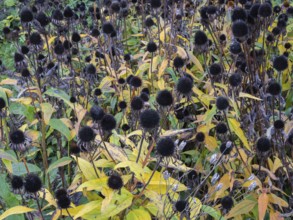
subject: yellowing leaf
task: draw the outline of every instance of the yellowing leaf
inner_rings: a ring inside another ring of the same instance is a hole
[[[188,43],[189,43],[189,40],[185,38],[180,35],[177,35],[177,37],[183,40]]]
[[[115,79],[113,77],[107,76],[103,78],[101,82],[99,87],[102,89],[105,87],[109,87],[111,84],[111,82]]]
[[[243,214],[247,214],[256,206],[257,202],[252,200],[246,199],[235,205],[230,211],[226,217],[227,219],[242,215]]]
[[[190,210],[190,215],[191,219],[196,219],[196,216],[199,214],[202,207],[202,205],[201,201],[197,198],[194,197],[189,199],[190,208],[191,212]]]
[[[271,179],[275,180],[279,180],[279,178],[274,175],[276,174],[273,173],[268,169],[262,166],[261,166],[260,170],[266,172],[269,176]],[[259,165],[257,164],[253,164],[252,167],[253,169],[258,170],[259,169]]]
[[[163,177],[162,174],[156,171],[154,175],[146,189],[149,190],[151,190],[157,192],[161,194],[165,194],[170,186],[178,185],[176,186],[178,186],[176,191],[178,192],[187,190],[187,187],[176,180],[172,178],[169,178],[167,183]],[[146,183],[149,179],[152,171],[151,170],[149,171],[144,173],[143,178],[143,182]]]
[[[26,130],[26,135],[31,138],[33,142],[36,142],[38,139],[40,135],[40,132],[38,131],[32,130],[28,130],[27,132]]]
[[[211,98],[212,99],[211,97],[206,95],[206,94],[196,87],[194,86],[192,89],[195,94],[196,94],[196,98],[205,105],[208,106],[209,106],[210,102]]]
[[[240,92],[239,95],[239,97],[246,98],[248,98],[260,101],[263,99],[258,98],[247,93]]]
[[[170,34],[168,34],[170,30],[170,25],[169,25],[165,28],[164,29],[160,34],[160,41],[165,42],[166,39],[165,38],[165,34],[166,36],[166,37]]]
[[[258,206],[259,216],[259,220],[263,220],[265,216],[268,205],[269,198],[267,194],[265,193],[263,193],[259,196],[258,201]]]
[[[57,205],[56,201],[51,193],[46,189],[43,190],[45,191],[40,191],[39,194],[40,194],[40,198],[44,198],[48,203],[48,205],[47,206],[42,209],[44,209],[49,206],[53,206],[57,207]]]
[[[167,67],[169,61],[166,59],[164,60],[163,61],[160,66],[158,74],[158,78],[162,78],[161,77],[164,73],[164,72]]]
[[[143,63],[143,64],[139,66],[139,68],[136,73],[135,75],[139,75],[145,72],[149,69],[150,69],[150,63]]]
[[[91,163],[79,157],[77,161],[81,170],[83,174],[87,180],[91,180],[97,178],[97,177]],[[71,156],[74,157],[76,159],[77,157]]]
[[[51,116],[54,111],[54,109],[50,103],[43,103],[42,102],[41,107],[44,117],[45,124],[48,125],[51,118]]]
[[[191,128],[189,128],[185,129],[171,130],[169,130],[164,132],[161,136],[161,137],[174,136],[180,134],[185,133],[189,131],[193,131],[195,129]]]
[[[195,64],[198,70],[202,73],[204,72],[204,70],[200,61],[195,57],[191,51],[188,51],[188,55],[190,60],[191,60],[191,62]]]
[[[205,139],[205,145],[209,151],[214,152],[215,148],[216,149],[218,145],[217,141],[214,137],[210,136],[207,135]]]
[[[144,172],[143,168],[137,163],[135,162],[129,161],[126,161],[122,162],[118,164],[113,168],[115,169],[129,167],[129,168],[137,177],[141,176]]]
[[[61,214],[61,210],[60,209],[56,209],[58,210],[55,210],[52,216],[51,220],[58,220]]]
[[[161,91],[162,90],[165,88],[165,82],[163,78],[160,78],[158,81],[158,87]]]
[[[216,220],[226,220],[226,218],[222,216],[221,215],[218,211],[216,211],[213,207],[205,205],[202,205],[202,212],[205,213],[206,213],[211,216]]]
[[[275,159],[272,171],[274,173],[281,167],[283,167],[283,165],[280,159],[276,157],[276,159]]]
[[[51,164],[48,169],[47,172],[48,173],[53,170],[59,167],[60,167],[70,164],[72,161],[72,159],[68,157],[64,157],[60,159]]]
[[[182,48],[178,46],[176,46],[177,50],[177,54],[183,59],[186,59],[187,57],[187,55],[186,51]]]
[[[51,37],[50,37],[48,41],[48,44],[51,45],[55,39],[57,37],[55,36]]]
[[[280,209],[282,207],[287,207],[289,206],[287,202],[279,197],[272,193],[270,194],[268,194],[269,200],[269,202],[274,204],[279,205]]]
[[[111,144],[107,142],[104,142],[104,143],[106,146],[111,155],[116,162],[119,161],[128,161],[127,154],[126,156],[122,149],[118,147]],[[107,155],[108,155],[108,153],[105,149],[104,154]],[[109,159],[111,159],[110,157]],[[103,147],[103,144],[102,145]]]
[[[151,216],[150,216],[149,212],[146,211],[142,209],[133,209],[135,210],[131,210],[128,214],[127,213],[126,220],[151,220]]]
[[[226,173],[226,175],[225,173],[219,181],[219,183],[223,184],[222,188],[216,192],[215,198],[213,199],[215,200],[221,196],[224,192],[224,191],[230,187],[230,177],[229,173]]]
[[[12,99],[10,100],[15,101],[25,105],[28,105],[32,103],[32,99],[29,97],[23,97],[16,99]]]
[[[249,150],[250,150],[250,147],[246,137],[243,131],[240,127],[240,124],[236,119],[232,118],[228,118],[229,127],[230,127],[233,132],[235,132],[235,133],[242,142],[245,147]]]
[[[16,85],[17,84],[17,80],[15,79],[5,78],[7,79],[2,80],[0,83],[0,85]]]
[[[7,210],[0,216],[0,220],[2,220],[8,217],[9,216],[13,215],[26,213],[31,212],[36,210],[34,209],[23,206],[16,206]]]
[[[92,201],[87,203],[83,206],[81,210],[80,210],[74,215],[74,219],[76,219],[84,215],[85,214],[90,212],[95,209],[100,209],[101,205],[101,201],[99,200],[97,201]]]
[[[85,191],[90,191],[94,190],[101,191],[104,187],[108,187],[107,186],[108,177],[106,176],[107,177],[97,178],[93,179],[85,182],[79,186],[76,190],[76,192],[79,192],[84,190],[85,189],[87,190]],[[121,176],[123,180],[124,185],[125,184],[131,179],[132,175],[124,175],[122,176]]]

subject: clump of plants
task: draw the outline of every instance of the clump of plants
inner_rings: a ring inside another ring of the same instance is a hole
[[[0,45],[6,51],[0,59],[0,185],[0,219],[191,219],[292,219],[293,195],[293,165],[292,78],[293,8],[289,1],[284,2],[248,0],[233,1],[161,0],[138,1],[118,0],[91,1],[23,0],[19,1],[4,1],[5,15],[0,24],[2,31]]]

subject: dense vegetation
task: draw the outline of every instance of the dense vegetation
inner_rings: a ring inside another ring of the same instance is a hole
[[[2,0],[0,4],[0,109],[0,219],[124,219],[128,220],[169,219],[291,219],[293,215],[293,160],[293,107],[292,74],[293,8],[289,1],[249,0],[85,0],[81,1],[39,0]]]

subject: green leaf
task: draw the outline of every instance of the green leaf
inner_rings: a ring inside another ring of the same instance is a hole
[[[71,138],[71,134],[69,128],[65,125],[63,121],[59,119],[52,119],[49,121],[49,125],[56,130],[60,132],[69,140],[73,139]]]
[[[32,106],[27,106],[20,103],[15,102],[10,104],[9,109],[10,113],[14,114],[23,115],[31,122],[35,119],[34,111],[34,107]]]
[[[202,205],[202,210],[203,212],[208,214],[214,218],[215,220],[219,220],[219,219],[223,220],[227,220],[222,216],[221,215],[221,214],[213,208],[209,206],[205,205]]]
[[[7,106],[8,101],[7,100],[7,95],[5,91],[1,86],[0,89],[0,97],[4,99]]]
[[[5,150],[0,149],[0,158],[8,160],[13,162],[17,162],[17,158],[11,154],[8,154],[10,153],[3,151]]]
[[[5,0],[5,2],[4,3],[6,7],[11,7],[15,5],[16,3],[16,1],[14,0]]]
[[[37,166],[33,164],[28,163],[27,162],[25,167],[25,164],[23,162],[19,162],[17,163],[13,163],[12,166],[13,174],[19,176],[26,174],[27,174],[26,165],[30,173],[42,172],[41,171],[41,169]]]
[[[212,109],[206,111],[205,115],[204,116],[204,121],[206,124],[210,124],[213,118],[217,111],[217,109],[215,105],[212,107]]]
[[[53,88],[51,88],[47,90],[44,94],[54,97],[59,98],[62,100],[72,108],[74,108],[74,105],[70,102],[70,98],[68,94],[67,94],[62,90],[57,89]]]
[[[72,162],[72,158],[66,157],[64,157],[60,159],[51,164],[48,169],[47,172],[48,173],[53,170],[59,167],[60,167],[70,164]]]
[[[257,201],[252,200],[248,199],[246,199],[235,205],[230,211],[227,217],[228,218],[230,218],[242,215],[243,214],[247,214],[257,205]]]
[[[11,191],[10,187],[7,182],[6,176],[8,175],[4,174],[1,174],[0,177],[0,184],[1,188],[0,193],[0,199],[5,202],[2,204],[5,204],[6,208],[14,207],[19,205],[20,203],[17,198]],[[24,219],[23,215],[16,215],[18,216],[8,217],[4,220],[24,220]],[[2,210],[2,207],[1,208]]]

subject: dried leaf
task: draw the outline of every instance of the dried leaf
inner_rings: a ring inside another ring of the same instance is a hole
[[[263,193],[259,196],[258,201],[258,206],[259,216],[259,220],[263,220],[265,216],[268,205],[269,198],[267,194],[265,193]]]

